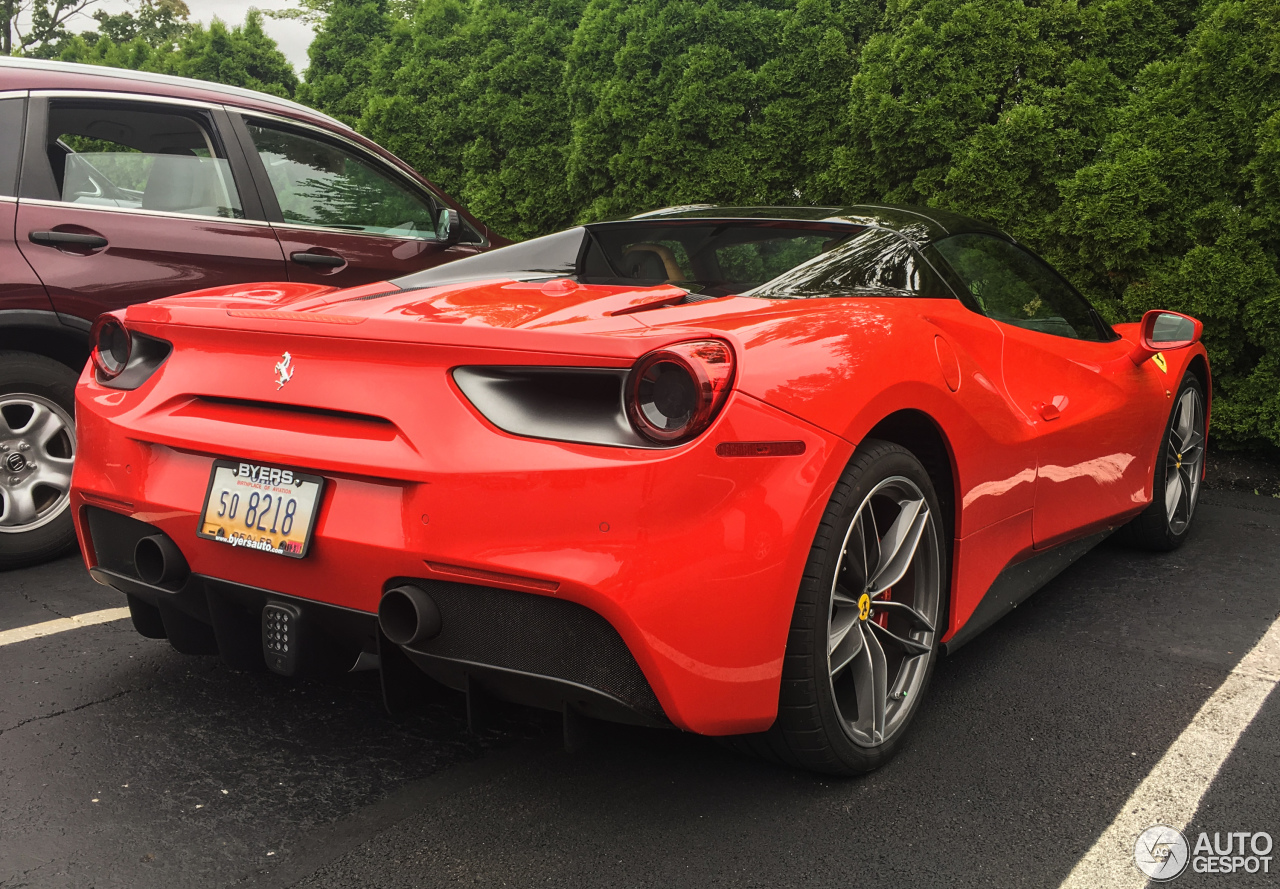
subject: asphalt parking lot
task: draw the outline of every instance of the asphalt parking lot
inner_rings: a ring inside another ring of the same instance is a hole
[[[446,697],[412,719],[385,717],[372,672],[328,684],[230,672],[214,658],[186,657],[136,634],[126,619],[0,646],[0,887],[104,887],[693,886],[1058,887],[1241,658],[1280,616],[1280,498],[1209,490],[1185,548],[1159,557],[1104,544],[986,633],[938,666],[927,702],[901,755],[880,771],[856,780],[831,780],[744,759],[707,738],[606,725],[582,753],[563,753],[556,717],[512,707],[479,737],[467,733],[461,699]],[[1265,831],[1280,839],[1280,696],[1272,694],[1240,738],[1185,832]],[[91,582],[77,557],[0,576],[0,631],[123,605],[123,596]],[[1172,886],[1216,887],[1278,885],[1279,850],[1268,874],[1182,874]]]

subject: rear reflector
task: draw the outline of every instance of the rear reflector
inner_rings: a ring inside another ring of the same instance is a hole
[[[800,455],[805,452],[806,447],[804,441],[765,441],[763,442],[722,442],[716,446],[716,454],[723,457],[750,457],[791,456]]]
[[[542,591],[553,592],[559,588],[559,582],[550,580],[529,577],[424,560],[425,564],[435,573],[505,584]]]

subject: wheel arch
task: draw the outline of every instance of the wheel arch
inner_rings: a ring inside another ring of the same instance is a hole
[[[1187,371],[1196,376],[1200,383],[1204,392],[1206,401],[1206,415],[1210,412],[1213,398],[1212,389],[1212,381],[1207,358],[1203,353],[1198,352],[1188,362]]]
[[[910,451],[925,467],[942,507],[946,542],[949,552],[958,526],[957,504],[960,502],[956,486],[957,472],[954,451],[944,430],[930,414],[917,409],[903,409],[894,412],[877,422],[863,437],[892,442]]]
[[[64,323],[56,313],[41,311],[11,311],[0,311],[0,351],[14,351],[41,355],[59,362],[78,374],[83,368],[89,357],[88,324],[77,319],[83,326]]]

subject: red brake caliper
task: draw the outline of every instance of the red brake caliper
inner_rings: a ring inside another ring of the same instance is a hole
[[[883,628],[888,629],[888,610],[879,610],[871,619]],[[892,587],[886,590],[878,601],[882,602],[891,601]],[[873,601],[873,611],[875,607],[875,603]]]

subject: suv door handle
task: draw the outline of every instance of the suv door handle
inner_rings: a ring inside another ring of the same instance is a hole
[[[333,267],[337,267],[346,264],[346,260],[342,257],[337,255],[331,255],[308,252],[294,252],[289,256],[292,260],[301,264]]]
[[[108,246],[108,239],[98,235],[56,231],[31,231],[29,235],[29,240],[36,244],[55,247],[64,244],[93,249],[100,249]]]

